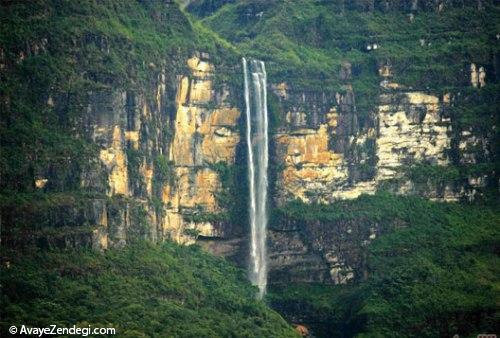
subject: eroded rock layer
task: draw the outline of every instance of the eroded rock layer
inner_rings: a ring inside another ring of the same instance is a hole
[[[352,91],[327,99],[323,96],[323,110],[318,112],[318,104],[312,104],[310,113],[294,107],[294,97],[308,94],[288,92],[284,83],[274,87],[276,95],[280,97],[283,106],[289,109],[284,117],[285,123],[275,136],[277,161],[283,169],[278,175],[279,204],[298,198],[305,202],[331,203],[336,199],[351,199],[363,194],[374,194],[377,190],[389,188],[399,194],[417,193],[433,199],[452,201],[468,198],[475,194],[474,185],[456,185],[417,187],[415,182],[408,178],[408,172],[411,167],[420,164],[444,167],[450,164],[450,154],[458,149],[448,110],[450,103],[450,94],[442,96],[404,89],[393,82],[389,88],[386,80],[380,84],[384,89],[379,96],[374,110],[365,119],[362,125],[358,122],[359,116]],[[477,142],[483,145],[487,142],[479,137],[471,137],[471,132],[464,130],[457,140],[460,145],[460,162],[475,161],[463,149]],[[300,106],[308,100],[303,98]],[[472,183],[478,178],[471,177]],[[486,153],[488,146],[484,146]]]
[[[363,115],[356,106],[355,94],[349,84],[350,64],[344,64],[341,69],[345,92],[336,94],[294,91],[290,84],[282,83],[273,86],[273,90],[280,102],[283,123],[275,136],[276,152],[275,160],[279,169],[275,188],[277,204],[285,208],[289,202],[297,199],[307,203],[333,203],[337,200],[354,199],[363,194],[373,194],[378,191],[387,190],[397,194],[411,194],[442,201],[472,200],[481,194],[488,181],[495,178],[469,171],[465,179],[457,178],[457,166],[474,165],[491,157],[491,139],[472,129],[465,130],[453,119],[454,99],[451,94],[440,95],[411,89],[391,81],[392,71],[388,65],[380,68],[380,91],[370,112]],[[270,234],[270,280],[278,283],[289,282],[316,282],[342,284],[363,276],[363,248],[381,233],[380,224],[364,224],[335,221],[330,222],[312,221],[299,223],[285,218],[281,224],[274,224]]]
[[[56,222],[66,228],[70,226],[79,230],[61,231],[56,239],[48,232],[35,230],[31,241],[56,246],[70,246],[89,245],[95,248],[105,249],[111,246],[121,246],[138,239],[157,241],[172,240],[181,243],[193,243],[197,237],[225,237],[226,231],[218,215],[228,211],[218,202],[217,195],[223,188],[216,166],[234,164],[236,148],[240,138],[238,128],[240,109],[229,104],[230,92],[226,85],[214,85],[215,68],[206,53],[196,53],[180,66],[160,70],[149,88],[138,91],[107,89],[92,91],[87,94],[83,117],[77,121],[79,134],[94,144],[96,153],[82,169],[78,178],[81,189],[96,196],[76,198],[64,194],[49,201],[32,206],[32,212],[3,210],[3,221],[13,223],[20,222],[37,224],[36,229],[54,227],[43,219],[62,218]],[[41,169],[36,174],[34,186],[37,190],[51,192],[58,179],[49,169]],[[46,102],[51,109],[60,109],[66,97],[54,95]]]

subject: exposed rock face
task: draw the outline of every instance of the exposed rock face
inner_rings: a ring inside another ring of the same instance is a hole
[[[485,86],[486,84],[486,72],[484,68],[485,67],[480,66],[479,68],[475,65],[477,64],[472,63],[470,67],[470,74],[471,84],[473,87],[477,87],[481,88]]]
[[[33,207],[33,213],[19,212],[6,213],[2,210],[3,221],[14,224],[22,219],[25,224],[37,224],[36,229],[52,228],[62,221],[68,232],[60,231],[56,238],[43,230],[32,234],[32,241],[51,246],[72,246],[85,245],[100,249],[116,246],[121,246],[138,239],[161,241],[169,239],[182,243],[192,243],[198,235],[206,237],[224,237],[224,227],[221,222],[207,221],[186,221],[186,215],[215,214],[226,211],[218,204],[216,195],[223,187],[218,173],[212,166],[221,163],[234,164],[236,147],[239,141],[238,122],[241,111],[227,103],[231,92],[223,85],[216,89],[214,83],[214,66],[205,54],[197,54],[185,61],[185,66],[169,70],[180,74],[167,74],[167,70],[161,69],[151,87],[135,92],[110,89],[88,93],[86,107],[80,120],[75,122],[80,126],[78,133],[97,146],[97,153],[81,171],[80,182],[82,189],[100,196],[75,202],[72,198],[63,205],[58,201]],[[35,179],[34,185],[38,189],[45,189],[57,179],[42,171]],[[51,108],[58,109],[64,100],[56,96],[49,98]],[[49,219],[53,223],[48,223],[42,219]]]
[[[380,95],[372,113],[365,117],[363,123],[359,123],[354,94],[348,83],[346,93],[333,96],[322,93],[294,93],[286,83],[273,86],[273,91],[280,99],[285,112],[283,125],[275,136],[277,161],[284,168],[278,175],[278,203],[282,204],[292,199],[298,198],[305,202],[329,203],[337,199],[348,199],[355,198],[364,193],[371,194],[382,188],[389,188],[397,193],[419,193],[429,198],[449,201],[472,197],[474,186],[453,185],[419,188],[405,175],[412,165],[422,164],[446,167],[450,162],[450,153],[459,153],[460,163],[477,163],[474,157],[479,146],[484,149],[478,153],[488,155],[488,141],[482,136],[473,136],[471,131],[462,131],[461,137],[454,135],[453,124],[448,112],[451,101],[450,94],[439,96],[417,91],[411,91],[396,83],[390,81],[392,74],[391,66],[385,65],[378,70],[382,78]],[[350,65],[344,65],[341,71],[341,78],[349,81]],[[303,105],[309,101],[310,111]],[[477,150],[468,152],[466,148]]]
[[[109,174],[108,179],[108,193],[110,196],[120,194],[125,196],[129,194],[128,185],[129,184],[125,150],[125,144],[122,131],[118,125],[114,125],[112,129],[111,143],[109,147],[100,150],[100,154],[99,158],[106,168]]]
[[[356,106],[355,96],[349,84],[351,68],[346,63],[341,70],[340,78],[345,82],[346,92],[335,94],[294,92],[289,84],[281,83],[272,87],[282,106],[284,123],[275,135],[276,149],[276,161],[282,169],[279,173],[276,190],[277,204],[282,205],[291,200],[299,199],[305,202],[331,203],[337,199],[352,199],[364,194],[372,194],[381,189],[388,189],[399,194],[418,194],[431,199],[449,201],[474,198],[480,188],[484,188],[491,177],[471,174],[466,181],[442,184],[432,184],[432,177],[425,178],[426,182],[415,181],[408,172],[414,165],[427,165],[445,168],[449,165],[470,165],[483,162],[490,157],[491,139],[472,130],[461,130],[450,113],[454,98],[449,94],[440,96],[408,89],[397,83],[391,81],[393,74],[390,65],[383,65],[378,71],[382,79],[379,97],[371,113],[361,119]],[[270,230],[270,282],[316,282],[342,284],[357,278],[362,278],[363,247],[380,234],[379,224],[364,224],[307,222],[303,224],[294,224],[286,221]],[[476,86],[481,86],[479,71],[473,76]]]
[[[316,282],[331,284],[345,284],[357,279],[363,278],[364,248],[380,234],[380,228],[378,224],[362,223],[354,221],[344,221],[325,223],[318,221],[297,222],[286,218],[280,226],[272,228],[269,235],[270,241],[269,245],[270,259],[270,283]]]
[[[174,128],[174,136],[169,151],[169,158],[175,167],[174,172],[175,179],[163,185],[162,200],[167,206],[165,210],[164,223],[165,230],[169,233],[169,237],[179,242],[193,241],[183,233],[185,228],[197,229],[201,235],[207,237],[218,237],[223,235],[220,228],[216,229],[213,224],[207,222],[197,223],[187,223],[183,221],[182,213],[187,212],[191,213],[199,211],[211,213],[220,212],[215,196],[221,185],[218,175],[209,165],[224,162],[230,164],[234,163],[236,146],[239,141],[239,134],[237,130],[237,124],[240,113],[238,109],[229,106],[224,102],[218,102],[215,108],[208,108],[215,100],[213,85],[214,66],[196,56],[187,61],[191,73],[189,77],[185,76],[180,79],[177,91],[177,110]],[[224,89],[227,97],[227,89]]]
[[[374,193],[383,182],[401,177],[400,171],[412,163],[421,162],[443,165],[448,163],[448,152],[451,148],[451,120],[443,116],[443,103],[438,97],[418,92],[399,92],[380,95],[380,104],[372,121],[375,125],[356,130],[351,116],[339,115],[337,105],[324,113],[324,122],[316,128],[298,127],[293,118],[288,119],[289,130],[276,135],[278,159],[285,163],[278,185],[283,188],[282,202],[297,197],[306,202],[314,201],[328,203],[337,198],[355,198],[363,193]],[[360,173],[360,167],[366,171]]]
[[[376,139],[376,152],[378,160],[376,180],[392,179],[397,175],[398,168],[416,161],[444,165],[449,164],[446,151],[450,149],[450,136],[451,128],[450,119],[442,116],[442,104],[438,97],[418,92],[407,92],[402,94],[384,95],[380,97],[381,104],[378,108],[378,135]]]
[[[225,85],[215,81],[216,67],[205,54],[197,54],[174,67],[159,70],[148,88],[137,91],[109,89],[88,93],[84,112],[77,123],[77,133],[96,145],[96,155],[80,173],[79,181],[83,190],[98,196],[78,200],[71,198],[32,207],[29,212],[2,211],[2,222],[12,223],[37,224],[37,230],[29,234],[29,242],[44,246],[90,246],[97,249],[122,246],[138,239],[156,241],[171,240],[186,244],[193,243],[199,235],[206,240],[201,244],[216,254],[232,256],[246,244],[243,239],[231,237],[228,221],[214,221],[212,216],[225,212],[216,195],[225,188],[216,168],[219,163],[234,164],[240,137],[239,124],[240,110],[231,103],[236,96]],[[380,93],[371,111],[362,114],[357,110],[355,92],[350,84],[353,69],[347,61],[341,66],[340,75],[344,90],[338,93],[294,91],[292,84],[281,83],[270,86],[279,99],[283,114],[273,141],[275,152],[274,164],[279,168],[275,190],[278,206],[297,198],[305,202],[331,203],[337,199],[350,199],[385,188],[401,194],[418,194],[438,200],[455,201],[461,198],[473,199],[478,189],[485,186],[490,178],[483,175],[470,176],[467,181],[445,186],[423,185],[410,179],[404,172],[413,164],[447,165],[451,163],[475,164],[490,156],[490,138],[473,130],[457,128],[448,111],[454,100],[449,93],[441,96],[408,89],[392,80],[393,72],[389,64],[380,67]],[[337,224],[333,226],[313,222],[305,225],[281,224],[269,230],[270,282],[318,282],[342,284],[359,277],[362,258],[360,249],[381,233],[377,224]],[[34,174],[34,188],[49,191],[58,179],[47,171]],[[474,65],[475,73],[471,73],[471,85],[479,87],[485,86],[485,73]],[[65,97],[53,94],[47,97],[47,106],[58,110]]]
[[[274,229],[269,229],[268,236],[269,268],[269,284],[276,283],[303,282],[313,282],[332,283],[329,272],[329,268],[321,254],[312,249],[297,228],[292,230],[288,229]]]
[[[330,137],[328,131],[329,126],[336,127],[337,113],[331,113],[332,119],[328,124],[321,124],[318,129],[300,129],[287,133],[279,134],[276,139],[278,147],[278,151],[285,165],[282,174],[280,186],[284,187],[285,191],[291,195],[286,197],[286,199],[297,197],[309,202],[308,192],[317,191],[328,190],[328,186],[337,182],[347,180],[348,175],[342,153],[336,153],[329,150],[328,146],[330,141]]]
[[[100,159],[108,178],[107,194],[112,197],[118,195],[129,196],[145,200],[144,216],[151,229],[145,237],[155,240],[171,239],[183,243],[193,242],[193,236],[185,233],[185,229],[195,229],[201,235],[208,237],[218,237],[223,235],[222,229],[209,222],[185,222],[184,214],[215,213],[222,211],[214,195],[222,188],[218,173],[209,166],[219,162],[234,163],[235,149],[239,139],[237,124],[240,113],[238,109],[230,106],[225,101],[230,94],[225,87],[217,99],[213,83],[214,67],[206,58],[197,55],[187,60],[188,74],[176,76],[175,89],[175,115],[164,115],[168,111],[169,99],[165,73],[159,75],[153,103],[147,101],[143,95],[130,97],[125,94],[115,96],[112,105],[111,123],[103,120],[92,126],[94,142],[102,145],[100,152]],[[146,154],[139,153],[135,163],[131,164],[127,154],[130,148]],[[159,195],[163,206],[152,208],[150,199]],[[130,170],[136,173],[135,184],[129,178]],[[161,169],[153,162],[160,157],[163,161]],[[126,241],[126,236],[122,236],[121,242]],[[155,174],[155,170],[167,171]],[[92,106],[91,111],[98,109]]]

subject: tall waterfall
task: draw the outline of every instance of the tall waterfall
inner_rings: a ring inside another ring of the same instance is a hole
[[[259,288],[259,299],[265,294],[267,282],[267,265],[266,242],[267,215],[268,161],[268,127],[267,104],[267,81],[264,61],[252,60],[248,66],[247,60],[243,58],[244,79],[246,111],[246,137],[248,157],[249,209],[251,234],[250,251],[250,263],[249,274],[251,282]]]

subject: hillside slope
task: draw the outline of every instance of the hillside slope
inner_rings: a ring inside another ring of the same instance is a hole
[[[254,298],[255,290],[246,279],[244,272],[221,259],[208,255],[196,247],[184,247],[166,243],[160,246],[140,245],[101,253],[83,250],[71,251],[40,251],[20,253],[3,251],[0,282],[2,290],[2,312],[0,327],[3,337],[10,325],[37,327],[47,327],[53,323],[61,327],[70,327],[75,324],[80,327],[116,327],[117,337],[296,337],[295,333],[279,315]]]
[[[500,328],[498,313],[498,301],[500,278],[498,249],[500,242],[500,211],[498,206],[470,206],[430,202],[416,197],[398,197],[385,194],[380,194],[373,196],[363,196],[356,200],[339,202],[329,206],[294,204],[283,210],[286,223],[296,225],[312,250],[327,251],[332,247],[341,249],[336,253],[330,253],[330,259],[350,257],[349,264],[353,264],[357,256],[362,263],[346,273],[338,272],[341,279],[354,272],[356,281],[346,285],[335,285],[294,283],[278,283],[271,291],[268,299],[271,305],[290,321],[306,324],[317,337],[449,337],[457,334],[462,337],[473,337],[483,333],[496,333]],[[363,231],[371,232],[370,240],[364,240]],[[374,236],[374,228],[382,228],[380,235]],[[283,275],[288,267],[281,267]]]
[[[210,13],[205,7],[213,8],[215,12],[201,18],[202,22],[236,46],[242,54],[266,61],[272,93],[270,100],[275,126],[278,171],[285,167],[277,185],[279,201],[299,198],[305,201],[328,201],[335,197],[348,198],[362,192],[371,193],[382,185],[392,184],[395,190],[441,199],[471,199],[498,192],[498,126],[500,41],[498,36],[500,9],[496,1],[249,1],[241,0],[228,3],[221,1],[196,1],[187,7],[197,14],[201,10]],[[322,191],[307,180],[309,170],[328,188]],[[306,150],[313,145],[318,148],[319,156]],[[438,190],[444,188],[454,192],[448,197]],[[329,162],[320,159],[330,154],[334,159]],[[299,164],[313,169],[300,171]],[[303,157],[292,154],[296,147]],[[334,172],[328,176],[322,166]]]

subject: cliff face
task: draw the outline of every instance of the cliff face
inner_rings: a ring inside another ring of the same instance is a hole
[[[167,206],[165,213],[165,225],[169,230],[171,238],[179,242],[192,241],[192,237],[188,236],[184,233],[185,229],[192,229],[197,230],[199,235],[206,237],[224,237],[224,227],[218,227],[212,222],[186,222],[183,218],[184,214],[205,213],[215,213],[223,211],[216,199],[216,194],[221,188],[221,181],[218,173],[210,166],[222,162],[229,164],[233,164],[235,160],[235,150],[239,140],[237,124],[240,113],[237,107],[232,107],[227,101],[230,93],[224,86],[218,93],[213,87],[214,66],[205,60],[201,60],[196,56],[188,60],[188,64],[191,71],[191,77],[181,77],[178,84],[176,101],[177,107],[173,129],[173,138],[169,148],[169,160],[175,168],[173,172],[174,179],[164,184],[162,188],[162,200]]]
[[[440,95],[412,90],[391,81],[391,69],[386,66],[380,68],[380,91],[372,113],[361,117],[356,107],[356,96],[348,84],[346,93],[314,93],[294,92],[286,82],[273,86],[274,92],[279,98],[284,123],[275,135],[276,159],[281,170],[276,183],[277,203],[286,209],[286,203],[297,199],[307,203],[331,204],[340,199],[353,199],[362,195],[385,191],[405,195],[418,195],[433,200],[450,202],[471,201],[479,197],[488,183],[497,181],[494,172],[488,174],[471,172],[461,179],[441,175],[439,171],[433,172],[427,177],[416,177],[411,171],[429,167],[445,171],[456,165],[476,165],[479,158],[492,160],[493,146],[491,139],[473,129],[461,130],[452,112],[453,96],[447,93]],[[271,281],[287,282],[317,282],[343,284],[351,280],[363,278],[363,248],[382,233],[381,223],[352,221],[348,219],[329,222],[311,220],[302,222],[285,217],[270,230]],[[346,64],[341,71],[349,75],[350,65]],[[471,156],[470,149],[475,149],[475,155]]]
[[[277,160],[283,167],[278,183],[280,194],[279,199],[282,203],[297,198],[307,202],[330,203],[336,199],[351,199],[363,194],[372,194],[378,190],[388,188],[397,193],[417,193],[429,198],[446,201],[471,200],[475,194],[479,177],[470,176],[466,183],[435,186],[420,186],[405,175],[412,165],[423,164],[445,167],[453,162],[450,157],[452,153],[458,154],[457,162],[474,164],[475,160],[464,150],[472,147],[475,142],[481,143],[482,158],[490,153],[488,140],[470,131],[463,131],[455,136],[449,110],[452,98],[450,94],[439,95],[407,89],[384,76],[380,78],[381,93],[376,99],[374,110],[362,122],[356,108],[355,95],[351,87],[346,93],[331,95],[321,93],[322,102],[307,102],[307,93],[287,92],[286,82],[274,87],[276,92],[285,108],[284,124],[275,137],[277,148]],[[379,69],[381,74],[390,70]]]
[[[240,110],[229,102],[234,95],[224,83],[216,88],[214,82],[217,68],[205,53],[197,53],[185,61],[187,73],[171,75],[170,83],[165,72],[159,72],[149,94],[115,91],[90,93],[84,121],[86,137],[99,146],[98,157],[93,159],[81,176],[81,186],[88,190],[104,192],[109,198],[88,200],[80,207],[69,203],[62,214],[60,206],[49,211],[50,219],[78,228],[83,224],[93,225],[92,230],[60,237],[44,234],[37,240],[45,245],[73,246],[90,245],[98,249],[124,245],[140,237],[154,241],[172,240],[184,244],[194,243],[197,236],[203,236],[205,246],[214,253],[230,255],[243,244],[232,234],[229,222],[216,216],[228,211],[218,202],[217,196],[224,188],[219,173],[214,166],[221,162],[231,166],[235,164],[236,148],[240,141]],[[352,199],[364,194],[373,194],[381,190],[389,190],[399,194],[416,194],[443,201],[472,200],[489,177],[471,175],[466,180],[449,182],[415,181],[407,172],[412,166],[424,164],[445,167],[453,163],[473,164],[491,153],[489,139],[470,130],[454,131],[450,110],[453,98],[450,94],[438,95],[411,90],[391,81],[391,69],[385,67],[380,69],[380,92],[371,115],[360,116],[356,106],[356,95],[350,86],[344,93],[294,91],[287,83],[271,84],[272,93],[278,97],[282,120],[272,140],[275,151],[274,161],[279,170],[277,174],[275,203],[282,206],[296,198],[308,203],[332,203],[339,199]],[[363,248],[380,234],[380,225],[346,222],[330,226],[318,221],[303,224],[287,220],[269,230],[270,282],[300,281],[342,284],[363,275]],[[347,74],[345,80],[349,82],[349,64],[345,64],[341,71]],[[38,177],[46,184],[50,184],[51,177]],[[246,177],[233,177],[240,181]]]
[[[70,4],[61,4],[49,0],[31,5],[15,2],[2,4],[2,39],[0,43],[0,75],[2,82],[1,98],[2,120],[2,193],[1,218],[3,243],[16,247],[35,244],[44,247],[90,246],[99,249],[123,246],[134,241],[146,239],[155,242],[171,240],[181,243],[192,243],[196,237],[224,237],[227,208],[219,203],[217,195],[225,188],[217,168],[233,164],[239,136],[237,123],[240,113],[234,106],[234,93],[220,80],[215,79],[217,71],[209,54],[196,52],[195,44],[203,44],[206,49],[217,50],[218,44],[206,36],[203,43],[197,42],[201,35],[174,3],[165,1],[82,4],[86,11],[82,13]],[[27,21],[33,24],[28,32],[23,27]]]
[[[136,92],[109,90],[89,93],[85,112],[82,117],[83,137],[88,139],[98,148],[96,157],[92,158],[81,173],[80,184],[83,190],[105,194],[107,198],[84,198],[82,206],[73,198],[66,202],[67,213],[61,213],[59,203],[43,212],[35,210],[33,215],[13,213],[29,222],[38,222],[50,213],[50,219],[66,225],[80,227],[86,223],[93,229],[82,233],[74,245],[89,243],[95,248],[104,249],[115,246],[122,246],[138,237],[154,241],[173,240],[180,243],[193,243],[196,236],[213,237],[224,237],[223,222],[186,220],[188,216],[203,214],[215,214],[225,212],[216,199],[216,195],[222,188],[219,174],[212,166],[221,162],[228,164],[234,163],[236,146],[239,142],[238,121],[240,111],[228,103],[230,92],[224,85],[219,89],[214,88],[214,65],[209,62],[208,55],[202,53],[185,60],[186,74],[169,74],[174,80],[168,83],[165,71],[160,71],[151,88]],[[36,189],[43,190],[50,186],[56,178],[47,173],[36,176]],[[50,99],[54,109],[58,109],[58,100]],[[43,238],[48,241],[54,243],[52,238]],[[72,240],[64,239],[70,246]],[[16,221],[3,217],[8,221]]]
[[[91,246],[98,249],[122,246],[139,238],[155,241],[173,240],[185,244],[194,243],[197,236],[203,236],[205,245],[212,252],[231,256],[241,244],[233,235],[228,221],[216,216],[228,211],[218,202],[217,195],[224,189],[219,173],[214,166],[221,162],[234,166],[236,149],[241,137],[239,128],[240,110],[229,102],[235,95],[223,84],[216,88],[214,82],[217,68],[205,53],[197,53],[185,61],[186,73],[170,74],[160,71],[149,89],[137,92],[114,90],[90,92],[81,121],[83,129],[82,136],[97,146],[97,152],[81,173],[80,184],[83,189],[103,194],[108,197],[57,200],[48,207],[41,204],[28,213],[24,210],[3,213],[3,222],[36,224],[43,229],[31,236],[31,241],[41,246]],[[279,206],[296,199],[306,202],[332,203],[338,199],[349,199],[387,189],[400,194],[419,194],[429,198],[447,201],[473,198],[479,188],[489,180],[486,176],[471,176],[465,181],[450,183],[415,182],[405,173],[411,166],[424,163],[445,167],[453,161],[460,163],[475,163],[477,157],[489,157],[489,139],[468,130],[455,133],[449,111],[453,98],[447,94],[439,96],[411,90],[390,81],[390,69],[380,69],[381,90],[373,113],[361,119],[357,111],[355,93],[350,88],[344,93],[306,92],[294,91],[287,83],[271,84],[272,93],[278,97],[283,116],[272,141],[277,154],[273,160],[278,168],[275,201]],[[377,224],[366,225],[346,222],[333,227],[317,222],[302,224],[287,221],[269,230],[270,281],[320,281],[326,283],[344,283],[362,274],[362,248],[381,232]],[[40,172],[34,178],[38,190],[45,190],[58,178]],[[59,98],[50,98],[50,108],[58,110]],[[217,242],[205,241],[211,238],[228,240]],[[460,155],[456,160],[450,157],[454,152]],[[61,230],[45,231],[44,226]],[[349,64],[341,70],[348,74]]]
[[[12,130],[5,141],[15,143],[26,156],[10,161],[27,163],[20,174],[14,165],[1,186],[23,196],[1,206],[2,241],[15,247],[28,243],[43,246],[91,246],[98,249],[122,246],[141,238],[156,242],[171,240],[189,245],[199,240],[212,252],[231,256],[244,245],[246,214],[239,214],[238,224],[228,215],[238,199],[239,208],[247,208],[244,196],[231,196],[230,187],[239,186],[240,195],[245,195],[246,174],[238,160],[237,149],[242,147],[242,76],[234,50],[217,44],[215,56],[199,46],[175,47],[150,59],[141,54],[147,31],[134,41],[134,35],[112,36],[121,32],[109,31],[92,34],[86,32],[62,42],[59,35],[30,37],[25,41],[0,45],[0,73],[2,79],[25,84],[26,99],[37,111],[25,113],[30,132],[45,124],[67,129],[71,139],[85,142],[84,151],[70,143],[73,152],[56,146],[66,138],[47,137],[45,131],[33,135],[37,141],[30,143],[15,133],[27,130],[16,125],[23,105],[16,101],[16,90],[2,92],[2,130]],[[304,10],[312,18],[298,20],[311,31],[304,64],[316,72],[300,72],[302,65],[293,46],[284,60],[276,50],[264,50],[269,58],[269,88],[273,158],[273,205],[284,209],[292,201],[329,204],[381,191],[418,195],[438,201],[470,201],[483,198],[487,188],[498,188],[498,175],[490,165],[495,161],[495,124],[481,125],[473,112],[470,124],[463,118],[476,108],[475,100],[496,89],[498,53],[477,56],[442,75],[456,87],[448,88],[434,76],[434,87],[400,81],[408,66],[407,55],[392,58],[391,39],[379,46],[372,36],[386,31],[387,23],[375,20],[369,13],[361,22],[373,31],[351,41],[350,29],[355,26],[345,11],[389,11],[379,2],[359,1],[351,8],[339,0],[339,30],[332,25],[308,3],[257,3],[245,8],[246,2],[236,16],[241,22],[228,22],[206,22],[226,34],[233,26],[258,34],[262,17],[276,15],[272,6],[284,6],[290,10]],[[362,276],[363,247],[382,232],[380,224],[345,221],[332,224],[318,221],[304,222],[283,218],[269,232],[271,281],[320,281],[328,283],[343,283]],[[173,2],[159,2],[161,10],[140,9],[149,13],[156,34],[175,31],[164,28],[172,21],[181,33],[163,39],[180,42],[199,37]],[[402,28],[413,22],[420,7],[432,21],[444,10],[431,7],[429,1],[414,1],[415,6],[397,5],[410,16],[393,15]],[[431,42],[414,37],[396,42],[410,45],[424,61],[430,59]],[[62,65],[74,65],[67,80],[61,75],[42,86],[48,74],[30,76],[37,70],[55,70]],[[137,64],[113,63],[132,48]],[[323,49],[328,42],[337,55],[324,62]],[[481,116],[485,121],[496,120],[487,109]],[[375,88],[360,88],[360,83],[375,83]],[[41,12],[48,18],[55,5]],[[49,55],[62,62],[50,65]],[[43,149],[58,149],[47,156]],[[2,169],[10,168],[2,158]],[[93,86],[77,86],[79,81]],[[62,50],[71,54],[57,55]]]

